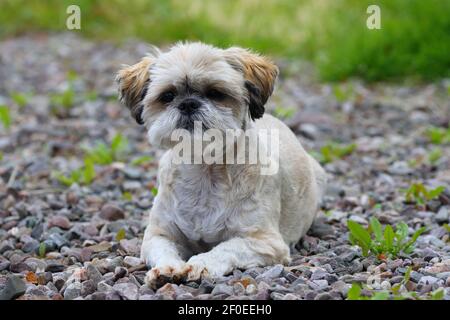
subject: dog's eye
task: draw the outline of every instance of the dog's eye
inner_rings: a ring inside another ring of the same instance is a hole
[[[159,98],[159,100],[164,103],[169,103],[174,100],[175,97],[175,93],[172,91],[165,91]]]
[[[216,89],[210,89],[206,92],[206,96],[210,99],[219,101],[224,99],[226,98],[226,94]]]

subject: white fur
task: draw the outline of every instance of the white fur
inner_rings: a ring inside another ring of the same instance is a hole
[[[224,50],[201,44],[179,44],[166,53],[159,53],[150,69],[150,81],[144,103],[143,117],[151,144],[168,149],[161,159],[158,177],[158,192],[149,216],[149,224],[145,232],[141,256],[151,268],[146,280],[149,285],[155,285],[161,277],[197,279],[202,276],[218,277],[235,269],[289,262],[289,246],[296,243],[306,232],[313,222],[326,181],[325,173],[318,163],[305,152],[295,135],[281,121],[267,114],[255,121],[251,120],[248,113],[248,97],[245,87],[243,74],[226,62]],[[173,156],[169,136],[176,128],[179,114],[174,103],[162,109],[154,100],[169,86],[181,87],[186,79],[201,89],[210,82],[219,83],[233,98],[233,106],[219,106],[207,101],[203,105],[199,118],[210,127],[222,130],[233,128],[278,129],[280,135],[279,158],[279,171],[273,175],[261,175],[260,164],[223,164],[175,165],[172,161]]]

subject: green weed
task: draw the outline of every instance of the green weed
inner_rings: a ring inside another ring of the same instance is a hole
[[[406,223],[402,222],[397,224],[395,233],[392,225],[386,225],[384,228],[376,218],[372,217],[370,220],[369,228],[367,229],[355,221],[348,220],[347,224],[350,234],[349,239],[352,244],[361,247],[363,256],[367,256],[370,254],[376,255],[380,259],[384,259],[387,257],[396,258],[401,252],[408,254],[412,253],[414,249],[414,244],[419,236],[427,229],[424,227],[420,228],[413,234],[411,238],[408,238],[408,227]]]
[[[91,158],[96,164],[105,165],[111,164],[115,161],[119,161],[124,153],[128,147],[128,140],[121,133],[117,133],[113,138],[109,146],[104,143],[99,143],[92,149],[86,149],[86,152],[89,158]]]
[[[319,161],[324,164],[332,162],[335,160],[343,158],[351,154],[356,149],[357,145],[353,143],[345,145],[331,142],[327,144],[321,148],[319,153],[315,152],[311,154]]]
[[[423,205],[427,202],[436,198],[445,190],[445,186],[439,186],[433,189],[426,188],[423,184],[418,182],[419,183],[412,183],[408,189],[402,190],[405,194],[405,200],[408,202],[413,202],[419,205]]]
[[[5,129],[9,129],[11,125],[12,122],[9,108],[5,105],[0,105],[0,121]]]

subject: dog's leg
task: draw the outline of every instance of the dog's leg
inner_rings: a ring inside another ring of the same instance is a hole
[[[288,263],[290,258],[289,255],[289,249],[283,240],[280,234],[275,233],[265,234],[259,233],[249,237],[239,237],[233,238],[218,245],[208,252],[196,255],[192,257],[188,260],[187,264],[191,269],[188,275],[188,280],[196,280],[204,276],[215,278],[230,273],[233,269],[238,268],[245,269],[251,267],[267,265],[279,263]]]
[[[146,275],[145,280],[146,284],[152,288],[156,288],[169,281],[177,282],[186,277],[189,269],[182,257],[182,249],[167,237],[159,235],[155,235],[153,228],[149,225],[146,230],[141,250],[141,258],[151,269]]]

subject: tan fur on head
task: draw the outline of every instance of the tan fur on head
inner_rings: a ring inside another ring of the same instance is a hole
[[[153,61],[153,57],[144,57],[141,61],[133,65],[122,68],[118,73],[116,79],[119,85],[119,98],[122,103],[127,106],[138,123],[142,121],[140,118],[140,112],[142,97],[145,93],[145,88],[148,84],[149,78],[149,68]]]
[[[259,100],[257,103],[262,107],[267,101],[273,91],[275,81],[279,73],[278,67],[269,59],[263,56],[253,53],[248,50],[236,47],[233,47],[225,50],[226,57],[230,64],[244,73],[244,78],[255,86],[259,91]]]

